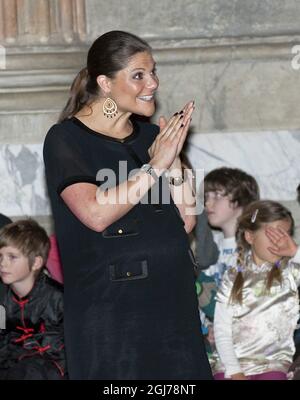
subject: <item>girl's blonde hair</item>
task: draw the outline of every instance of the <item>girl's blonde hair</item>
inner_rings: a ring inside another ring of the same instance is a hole
[[[293,236],[294,230],[294,220],[290,211],[278,202],[265,200],[263,201],[256,201],[247,206],[238,220],[238,224],[236,233],[237,249],[237,272],[231,292],[229,302],[242,304],[242,294],[244,282],[244,270],[251,261],[252,263],[252,256],[249,257],[249,252],[251,249],[251,245],[246,241],[245,236],[246,231],[254,232],[262,228],[263,224],[283,220],[288,220],[291,224],[289,234]],[[285,266],[289,258],[284,257],[280,262],[273,265],[266,278],[266,291],[268,293],[275,279],[280,283],[282,282],[281,267]]]

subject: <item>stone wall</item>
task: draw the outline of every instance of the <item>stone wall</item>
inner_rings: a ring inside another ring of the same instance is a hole
[[[193,119],[193,127],[196,132],[231,131],[250,131],[274,129],[297,129],[300,125],[300,114],[298,108],[300,97],[299,91],[300,71],[294,71],[291,66],[293,44],[300,43],[300,3],[296,0],[250,0],[144,0],[138,3],[134,0],[115,0],[107,3],[100,1],[87,1],[88,31],[88,39],[91,40],[108,30],[115,29],[129,30],[149,40],[155,50],[161,84],[158,97],[159,103],[158,113],[169,115],[190,99],[195,99],[197,107]]]
[[[66,101],[69,88],[75,74],[84,64],[86,55],[86,15],[85,0],[0,0],[0,43],[5,50],[5,65],[0,65],[0,161],[1,181],[4,187],[0,202],[1,212],[16,218],[26,215],[32,215],[44,225],[50,233],[53,229],[52,221],[43,178],[42,145],[47,130],[57,119],[59,112]]]
[[[108,2],[95,0],[0,0],[0,41],[6,52],[6,68],[0,70],[0,170],[9,175],[11,159],[7,160],[7,154],[14,154],[13,160],[29,160],[36,156],[41,163],[41,144],[50,125],[56,121],[59,112],[66,100],[69,86],[76,73],[84,64],[88,46],[99,35],[109,30],[120,29],[135,33],[148,40],[153,47],[160,79],[157,113],[153,117],[154,123],[161,114],[169,116],[190,99],[195,99],[197,108],[193,117],[192,128],[193,135],[228,134],[244,135],[245,139],[253,133],[287,131],[299,138],[300,114],[298,110],[300,102],[300,70],[292,69],[292,47],[300,43],[300,30],[299,26],[300,4],[298,0],[196,0],[112,0]],[[21,197],[27,205],[22,208],[35,216],[51,231],[51,219],[46,203],[40,202],[46,196],[41,184],[36,182],[40,177],[40,173],[32,176],[33,181],[21,180],[17,170],[14,190],[18,199],[14,209],[7,199],[14,199],[11,194],[12,186],[4,187],[4,194],[0,204],[0,210],[16,217],[25,212],[19,207]],[[276,199],[288,201],[297,213],[298,209],[293,198],[286,199],[278,189]],[[229,139],[223,151],[226,155],[231,151]],[[289,189],[289,193],[293,193],[294,187]],[[261,167],[257,164],[257,174]]]

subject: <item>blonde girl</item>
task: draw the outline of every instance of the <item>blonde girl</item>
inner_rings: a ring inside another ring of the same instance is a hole
[[[225,274],[217,295],[214,328],[217,353],[214,367],[214,379],[251,380],[287,380],[287,372],[291,364],[295,350],[293,335],[299,315],[299,303],[297,287],[300,283],[300,250],[292,238],[294,227],[294,221],[290,211],[280,204],[273,201],[256,201],[247,206],[239,219],[236,235],[237,243],[237,252],[236,263]]]

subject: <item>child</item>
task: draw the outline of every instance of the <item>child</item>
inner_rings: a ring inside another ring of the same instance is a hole
[[[210,288],[211,295],[203,292],[199,297],[199,305],[201,312],[201,317],[203,324],[204,334],[206,329],[209,341],[212,346],[214,345],[212,326],[215,306],[215,293],[221,281],[223,275],[226,269],[231,266],[235,256],[236,246],[235,236],[237,221],[245,206],[259,198],[259,189],[256,180],[250,175],[239,169],[223,167],[214,170],[207,174],[204,180],[204,193],[205,209],[207,213],[209,225],[214,228],[218,228],[220,232],[214,232],[214,238],[219,250],[219,256],[217,262],[204,271],[207,277],[199,276],[200,284],[205,285]],[[210,284],[207,280],[210,279]]]
[[[49,240],[45,231],[34,220],[21,220],[5,226],[0,233],[0,276],[5,290],[1,303],[5,306],[6,320],[6,328],[0,331],[0,379],[5,380],[45,380],[62,379],[65,375],[65,359],[63,337],[63,293],[62,286],[45,275],[42,271],[49,252]]]
[[[210,226],[222,231],[214,233],[214,238],[219,250],[219,257],[216,264],[209,267],[205,272],[208,275],[214,277],[215,281],[218,286],[226,269],[231,265],[232,258],[236,249],[235,233],[238,218],[241,214],[245,206],[254,201],[259,199],[259,189],[256,180],[250,175],[241,170],[232,168],[223,167],[212,171],[204,178],[204,192],[205,208]]]
[[[300,320],[298,320],[297,330],[296,330],[294,334],[294,338],[296,349],[295,359],[300,356]],[[298,185],[297,190],[297,199],[299,206],[300,204],[300,185]],[[298,291],[299,293],[299,289],[298,287]]]
[[[294,333],[294,339],[296,350],[294,357],[294,361],[290,368],[289,372],[289,376],[294,380],[300,380],[300,319],[298,319],[297,328]],[[297,188],[297,199],[299,206],[300,204],[300,183]],[[300,290],[298,286],[298,295]]]
[[[195,261],[196,287],[196,292],[198,297],[200,317],[201,319],[201,308],[206,314],[210,315],[210,307],[211,297],[215,295],[215,292],[211,291],[211,283],[202,270],[207,268],[212,264],[216,263],[218,259],[219,253],[216,243],[214,242],[212,232],[208,224],[206,211],[204,209],[197,217],[195,229],[194,231],[195,235],[194,239],[196,254],[196,261],[193,256],[193,261]],[[184,153],[182,155],[182,167],[192,172],[192,167]],[[196,184],[193,171],[190,176],[192,176],[191,185],[193,188],[194,193],[196,193]],[[202,332],[205,336],[208,332],[206,327],[202,324]],[[184,176],[188,176],[187,171],[183,171]]]
[[[215,379],[249,380],[286,380],[289,367],[292,362],[295,349],[293,334],[296,327],[299,311],[299,302],[297,286],[300,282],[300,250],[291,237],[294,227],[294,222],[291,213],[279,203],[272,201],[258,201],[249,205],[244,211],[238,222],[238,227],[236,236],[238,249],[237,261],[235,265],[225,272],[221,285],[217,294],[214,324],[214,331],[217,351],[216,362],[213,368],[215,375]]]

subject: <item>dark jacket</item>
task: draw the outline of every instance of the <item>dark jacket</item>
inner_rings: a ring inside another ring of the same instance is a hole
[[[0,331],[0,379],[61,379],[65,377],[66,373],[66,366],[64,346],[63,323],[63,290],[61,285],[47,276],[43,273],[41,273],[31,291],[27,296],[20,298],[12,291],[10,287],[2,284],[2,295],[0,301],[5,308],[6,316],[6,327]]]
[[[216,263],[218,259],[219,255],[219,251],[217,246],[214,241],[211,229],[208,223],[207,215],[205,209],[201,214],[197,216],[197,223],[195,228],[196,244],[196,257],[199,269],[199,270],[203,270]]]

